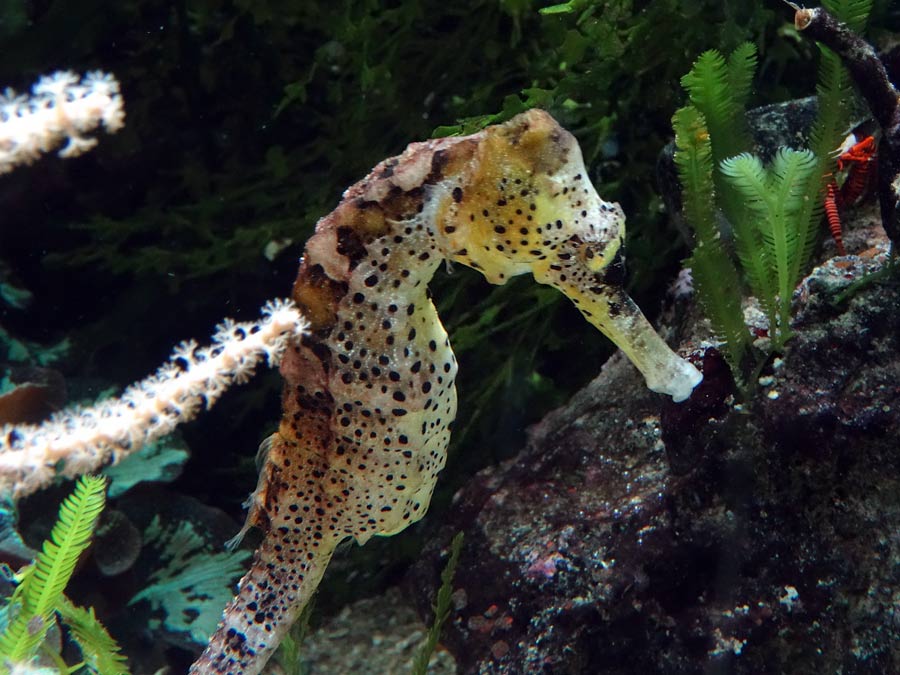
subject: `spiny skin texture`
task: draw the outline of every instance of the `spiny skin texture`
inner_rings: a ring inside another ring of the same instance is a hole
[[[450,259],[478,269],[494,284],[526,271],[566,293],[590,321],[611,337],[643,372],[650,388],[684,400],[700,379],[700,374],[666,347],[621,288],[621,252],[624,218],[618,205],[602,202],[587,179],[577,142],[545,112],[534,110],[474,135],[411,144],[402,155],[383,161],[363,180],[349,189],[337,209],[320,221],[305,250],[291,296],[311,322],[310,335],[286,354],[282,363],[284,415],[279,430],[267,442],[266,458],[247,522],[267,532],[254,561],[207,649],[191,669],[191,673],[257,674],[317,586],[337,544],[349,536],[361,544],[373,536],[395,534],[425,515],[439,470],[443,468],[456,406],[456,361],[426,287],[441,262]]]

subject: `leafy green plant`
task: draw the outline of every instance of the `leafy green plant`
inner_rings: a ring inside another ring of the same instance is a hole
[[[815,174],[816,157],[811,150],[797,151],[782,146],[777,153],[769,169],[765,169],[758,157],[745,152],[720,163],[720,170],[744,200],[747,209],[752,215],[744,226],[753,228],[752,236],[758,248],[759,254],[741,259],[754,293],[761,298],[770,318],[770,334],[775,349],[780,350],[791,335],[790,326],[790,304],[793,290],[799,280],[800,258],[804,250],[803,229],[798,226],[808,185]]]
[[[102,675],[119,675],[128,671],[118,646],[96,618],[92,610],[75,607],[63,594],[80,556],[89,546],[98,517],[105,505],[106,478],[84,475],[76,484],[74,492],[62,502],[58,519],[35,562],[19,574],[19,582],[7,608],[8,623],[0,638],[0,662],[7,671],[13,664],[25,663],[34,658],[57,614],[68,627],[71,636],[81,649],[85,666]],[[72,672],[58,655],[52,654],[62,672]]]
[[[672,121],[676,136],[675,162],[682,183],[684,214],[695,231],[695,249],[689,261],[700,299],[715,332],[725,341],[725,355],[740,386],[745,387],[751,337],[744,322],[741,306],[742,276],[768,318],[771,350],[782,351],[790,337],[790,305],[793,291],[808,265],[819,234],[824,193],[834,165],[834,154],[847,130],[852,93],[846,73],[835,55],[823,49],[818,88],[818,111],[808,150],[778,149],[769,168],[750,152],[751,140],[744,114],[757,63],[756,48],[747,42],[737,47],[727,60],[716,49],[703,53],[682,81],[691,103],[675,113]],[[830,10],[859,30],[872,6],[871,0],[832,0],[826,4]],[[733,250],[742,271],[737,268],[723,239],[728,235],[733,241]]]
[[[421,646],[414,659],[410,675],[425,675],[432,655],[438,643],[443,626],[449,615],[452,593],[452,584],[462,547],[464,535],[460,530],[451,541],[449,558],[441,574],[441,583],[434,606],[434,619],[425,641]]]
[[[710,139],[702,114],[691,105],[676,112],[673,122],[676,132],[676,151],[675,159],[683,187],[683,208],[686,219],[694,228],[696,243],[693,253],[687,262],[692,270],[697,292],[716,333],[724,339],[726,356],[735,373],[740,373],[740,365],[751,342],[751,337],[744,321],[741,304],[741,281],[739,272],[723,243],[717,222],[716,196],[717,192],[713,179],[714,169]]]
[[[84,664],[101,675],[127,675],[128,671],[125,658],[120,652],[120,647],[96,617],[93,608],[85,608],[76,606],[63,595],[56,610],[68,629],[73,639],[79,646],[84,660]]]
[[[761,233],[754,223],[756,214],[749,210],[739,190],[720,169],[722,162],[732,155],[749,151],[751,143],[744,116],[747,96],[756,66],[756,50],[748,43],[738,47],[727,60],[716,50],[709,50],[700,56],[682,82],[689,95],[690,105],[676,112],[673,118],[676,140],[675,160],[683,188],[684,213],[695,232],[695,250],[689,261],[700,300],[716,334],[724,340],[726,357],[741,388],[745,385],[742,367],[752,341],[744,321],[741,305],[742,278],[724,243],[720,220],[724,218],[738,258],[751,287],[765,309],[773,329],[776,324],[776,291],[768,265]]]
[[[301,609],[301,613],[281,642],[273,658],[287,675],[308,675],[309,669],[308,664],[304,663],[302,645],[310,631],[310,621],[313,611],[315,597]]]

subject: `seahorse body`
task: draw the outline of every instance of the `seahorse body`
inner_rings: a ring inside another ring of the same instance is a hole
[[[292,296],[312,323],[312,333],[286,355],[282,364],[284,415],[278,432],[272,438],[248,519],[267,533],[206,651],[191,669],[192,673],[257,674],[317,586],[337,544],[350,536],[361,544],[373,536],[395,534],[425,515],[438,473],[443,467],[457,403],[454,383],[457,365],[446,334],[429,297],[427,284],[440,264],[448,259],[472,266],[496,284],[526,272],[564,292],[590,321],[615,341],[641,370],[651,389],[685,399],[700,380],[700,372],[670,352],[620,286],[624,216],[617,205],[602,202],[589,182],[576,141],[545,112],[533,110],[473,135],[411,144],[403,154],[380,163],[365,179],[348,189],[337,209],[320,221],[304,252]]]

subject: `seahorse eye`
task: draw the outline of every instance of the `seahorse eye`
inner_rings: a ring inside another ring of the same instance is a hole
[[[610,263],[610,256],[606,255],[608,247],[602,244],[590,242],[583,242],[580,246],[578,252],[578,256],[581,261],[588,270],[593,273],[599,273]]]

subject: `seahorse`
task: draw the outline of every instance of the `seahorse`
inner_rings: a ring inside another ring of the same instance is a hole
[[[393,535],[424,516],[445,457],[458,404],[454,384],[458,364],[429,294],[428,283],[443,261],[459,262],[480,271],[491,283],[502,284],[515,275],[531,273],[538,282],[553,285],[574,302],[586,319],[612,339],[641,371],[650,389],[683,401],[702,378],[698,370],[669,350],[622,288],[624,215],[619,205],[602,201],[588,178],[577,141],[547,113],[535,109],[471,135],[412,143],[402,154],[379,163],[366,178],[349,188],[337,208],[319,221],[304,250],[291,296],[310,321],[310,334],[288,352],[282,361],[283,415],[278,431],[266,442],[265,460],[247,521],[266,533],[218,628],[191,672],[253,675],[259,672],[318,585],[337,545],[349,537],[362,545],[374,535]]]

